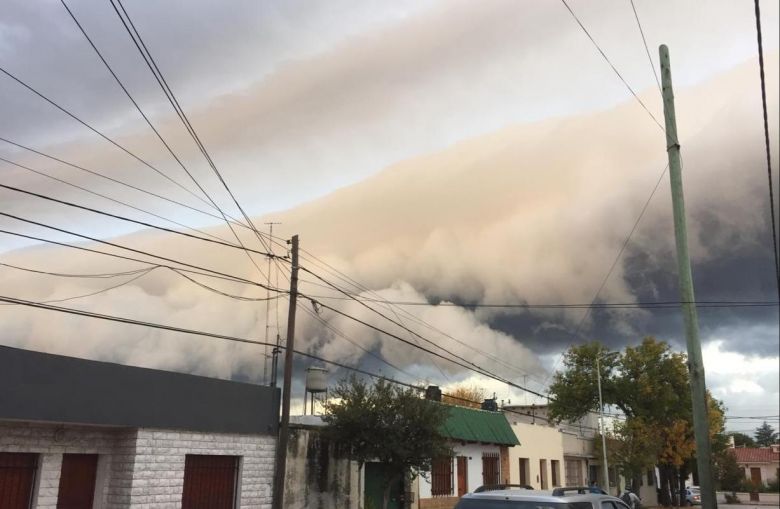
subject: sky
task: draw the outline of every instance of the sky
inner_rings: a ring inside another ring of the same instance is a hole
[[[654,74],[661,42],[670,48],[684,176],[694,283],[699,301],[776,301],[754,15],[751,2],[635,1],[651,56],[646,53],[630,2],[572,0],[570,6],[639,99],[635,99],[561,3],[536,1],[258,2],[244,0],[225,5],[202,1],[127,3],[126,9],[232,192],[257,226],[273,220],[280,240],[298,233],[306,253],[301,265],[332,282],[346,283],[332,268],[361,283],[362,297],[419,304],[382,309],[397,325],[326,288],[310,272],[302,272],[302,293],[413,342],[426,339],[517,384],[543,391],[567,346],[596,338],[619,350],[651,335],[685,350],[680,309],[604,310],[483,308],[474,304],[563,304],[660,302],[678,300],[670,199],[661,100]],[[0,66],[166,174],[164,178],[0,73],[0,137],[187,205],[177,205],[0,141],[0,156],[28,169],[0,161],[2,183],[181,231],[182,224],[231,241],[232,233],[209,206],[117,85],[59,1],[7,1],[0,22]],[[79,309],[245,337],[283,336],[287,301],[240,301],[213,294],[165,268],[109,278],[77,278],[38,274],[0,265],[7,296],[40,301],[64,299],[117,288],[61,303]],[[258,382],[268,378],[263,349],[10,306],[0,310],[0,343],[51,352]],[[734,416],[779,416],[778,307],[700,308],[699,317],[708,386]],[[529,402],[529,396],[500,382],[490,382],[303,299],[296,340],[303,350],[412,383],[479,384],[502,399]],[[2,189],[0,211],[220,271],[286,287],[288,280],[259,256],[254,267],[243,252],[148,229]],[[234,218],[241,215],[180,124],[109,3],[86,0],[66,3],[128,90],[200,185]],[[99,274],[141,269],[146,266],[0,233],[0,264],[67,274]],[[778,182],[778,4],[761,2],[774,179]],[[0,229],[70,243],[74,237],[2,216]],[[247,298],[266,297],[260,288],[199,277],[198,281]],[[263,250],[256,239],[238,229],[245,245]],[[752,427],[736,419],[730,429]]]

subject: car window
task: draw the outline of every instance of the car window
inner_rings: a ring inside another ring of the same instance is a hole
[[[572,502],[566,503],[546,502],[499,500],[461,499],[454,509],[594,509],[590,502]]]
[[[608,501],[602,501],[601,506],[602,509],[625,509],[625,507],[622,503],[618,505],[616,502],[607,500]]]

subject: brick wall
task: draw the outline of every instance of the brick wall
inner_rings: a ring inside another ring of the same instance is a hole
[[[419,509],[453,509],[459,500],[459,497],[434,497],[432,498],[420,499],[419,504]]]
[[[62,454],[74,453],[81,454],[99,454],[109,459],[113,457],[116,445],[134,441],[134,430],[73,426],[63,426],[26,423],[0,423],[0,452],[27,452],[40,454],[34,499],[34,509],[56,509]],[[96,509],[111,509],[128,506],[126,504],[112,505],[108,500],[126,500],[129,492],[129,484],[118,482],[106,486],[96,496],[95,505]]]
[[[145,509],[164,509],[181,507],[185,456],[191,454],[241,456],[239,488],[239,508],[270,509],[276,438],[271,436],[183,432],[141,429],[129,429],[0,422],[0,452],[32,452],[40,455],[33,507],[37,509],[55,509],[63,453],[99,454],[95,509],[116,509],[141,506]]]
[[[142,429],[137,431],[134,471],[131,490],[131,505],[150,509],[179,508],[182,498],[185,454],[242,456],[239,475],[239,507],[264,509],[271,507],[275,446],[275,438],[268,436],[181,432]]]

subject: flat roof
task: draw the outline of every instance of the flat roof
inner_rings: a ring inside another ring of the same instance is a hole
[[[278,429],[280,392],[277,388],[172,372],[50,354],[4,346],[0,346],[0,419],[145,428],[175,429],[195,431],[252,434],[276,434]]]

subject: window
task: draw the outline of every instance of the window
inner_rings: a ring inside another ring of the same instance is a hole
[[[92,508],[93,502],[97,470],[98,454],[63,454],[57,501],[57,509]]]
[[[483,485],[495,485],[500,484],[500,462],[498,453],[483,453],[482,459],[483,467]]]
[[[560,460],[551,460],[551,472],[552,484],[554,488],[560,486]]]
[[[582,486],[583,484],[581,462],[580,460],[565,460],[565,476],[566,486]]]
[[[530,474],[529,469],[530,467],[528,458],[519,458],[519,484],[522,485],[526,485],[526,486],[531,484],[530,479]]]
[[[431,478],[431,492],[432,496],[451,496],[453,493],[453,457],[444,457],[442,458],[437,458],[432,461]]]
[[[0,453],[0,507],[7,509],[28,509],[30,505],[39,455],[24,453]]]
[[[234,456],[219,456],[187,455],[185,461],[184,483],[181,509],[234,509],[236,494],[236,486],[239,458]]]

